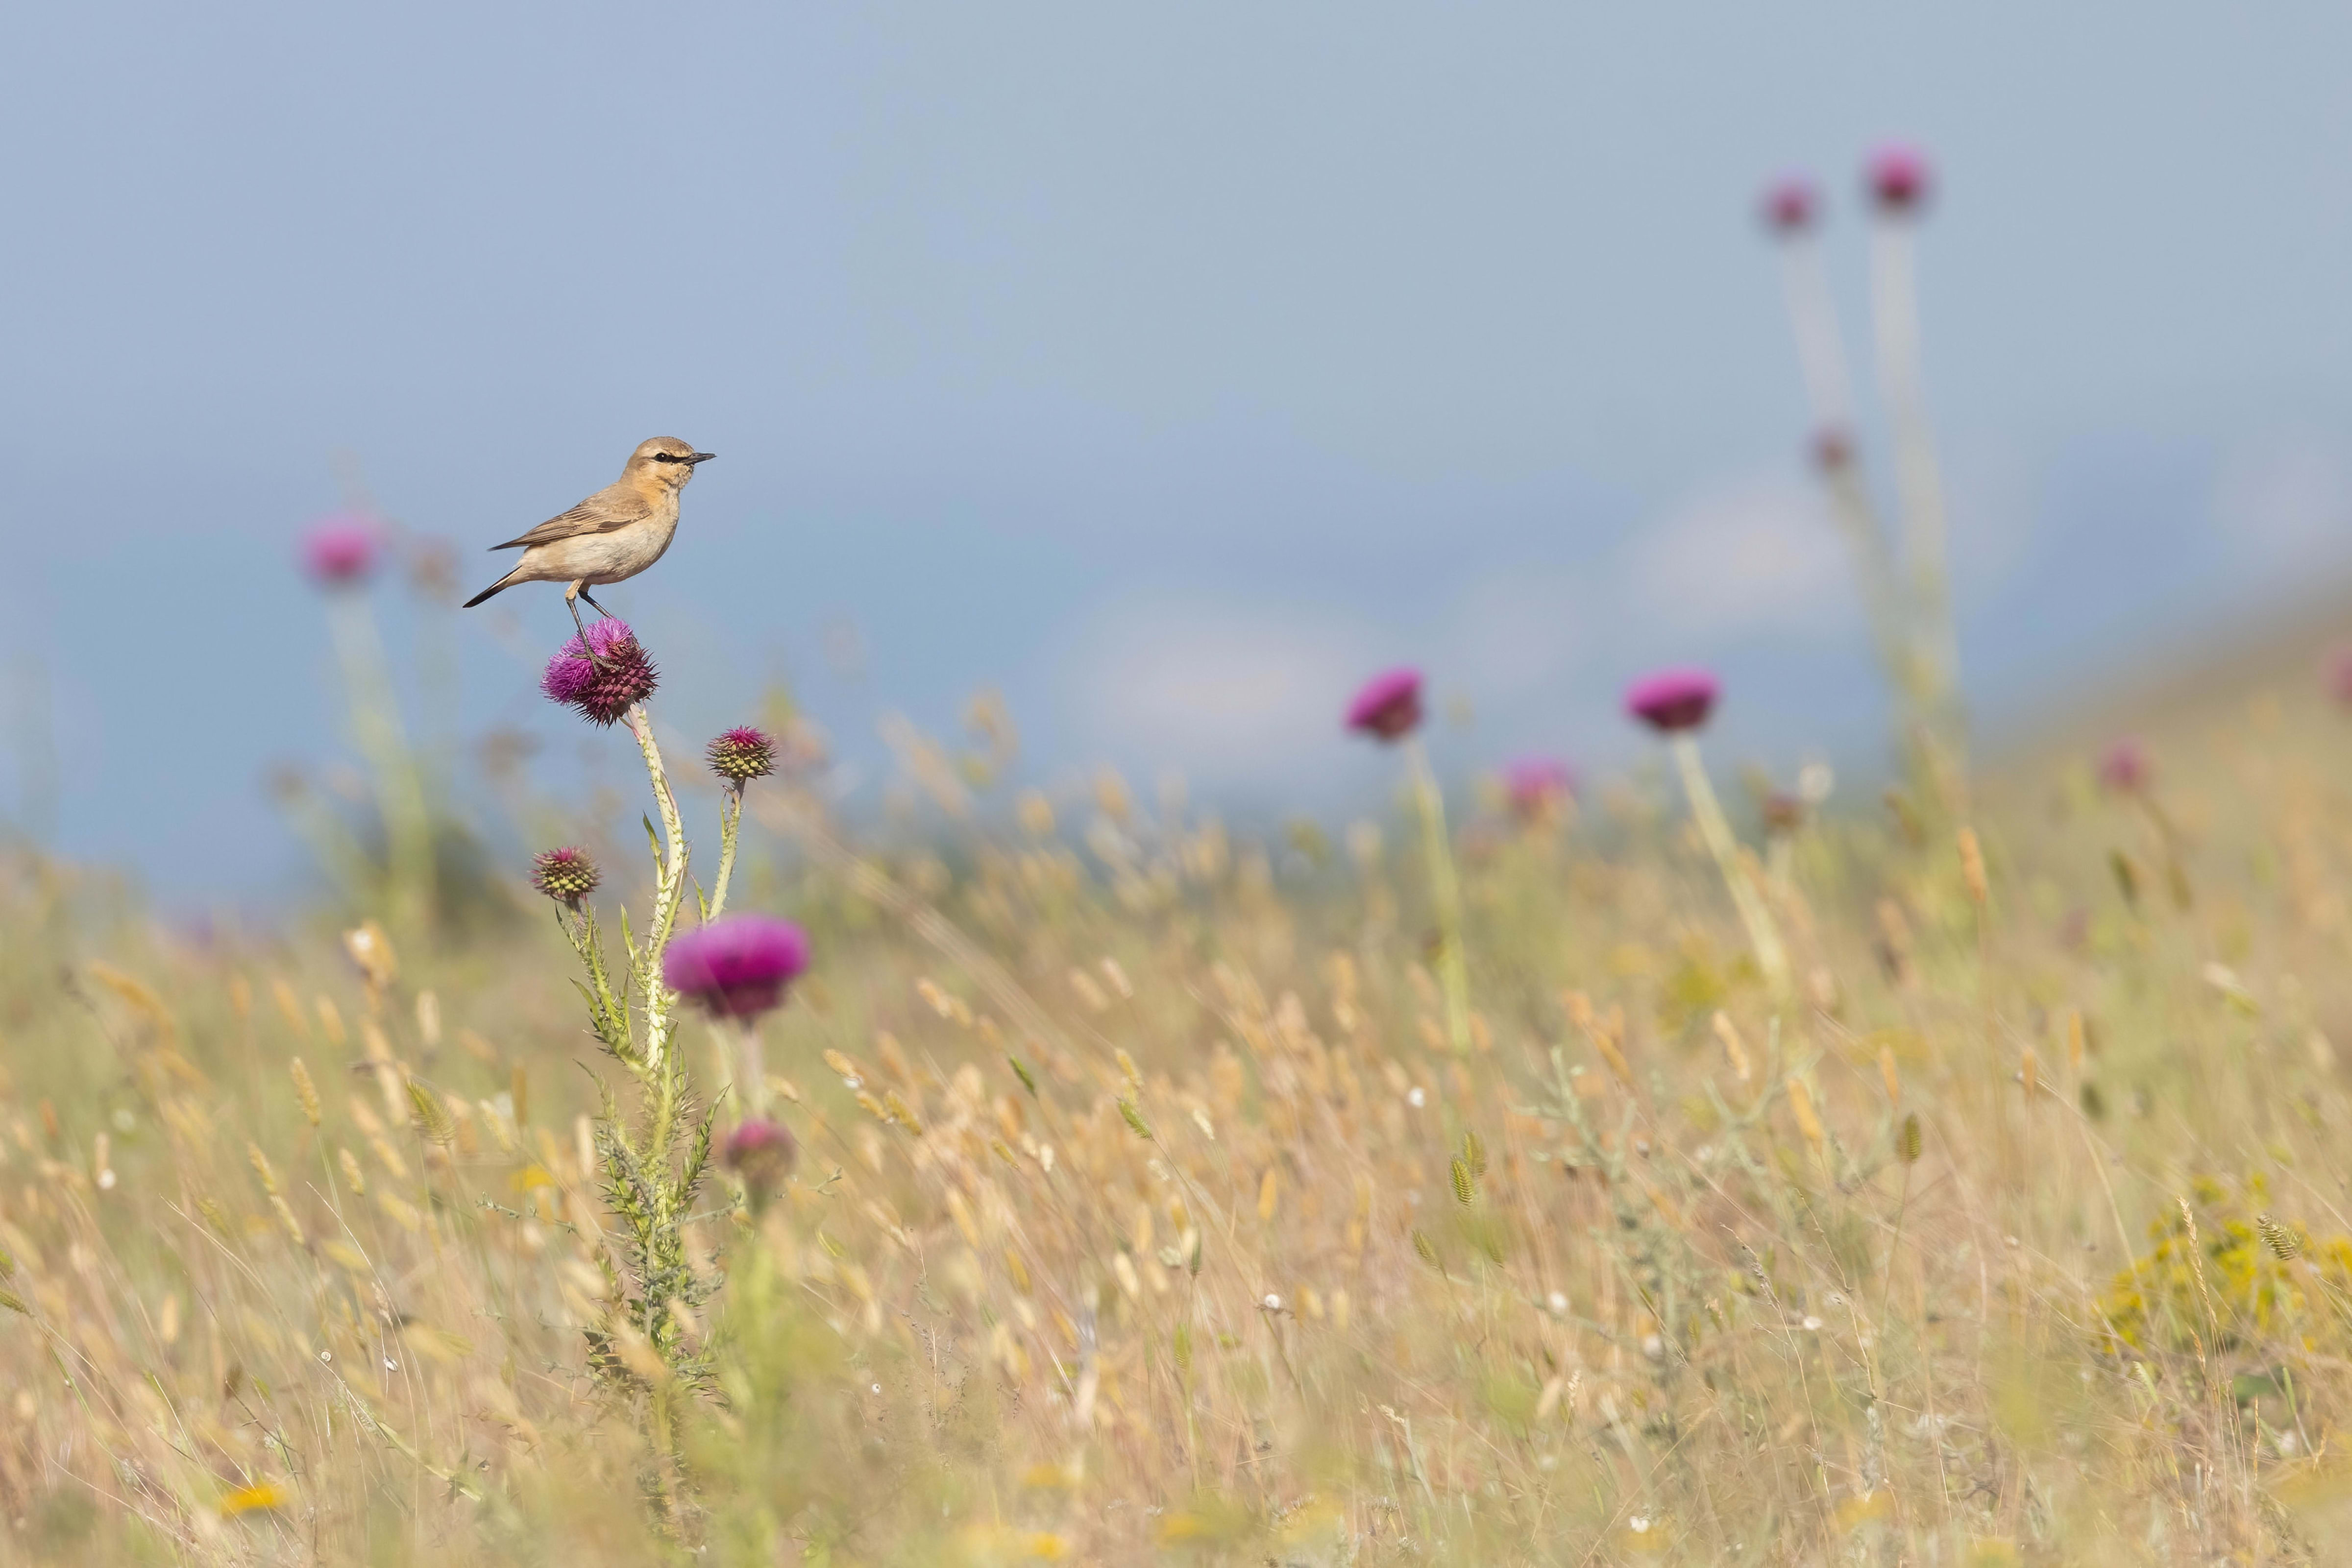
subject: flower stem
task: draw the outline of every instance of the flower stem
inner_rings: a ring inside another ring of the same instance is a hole
[[[1786,1005],[1791,995],[1790,967],[1778,928],[1739,856],[1738,848],[1704,768],[1695,733],[1684,729],[1668,737],[1692,814],[1715,860],[1749,937],[1750,944],[1776,1005]]]
[[[1439,925],[1441,948],[1438,962],[1449,1044],[1456,1053],[1467,1052],[1471,1043],[1467,977],[1463,944],[1461,896],[1444,817],[1442,794],[1418,735],[1408,737],[1404,744],[1415,801],[1421,822],[1432,894]]]
[[[1945,506],[1937,456],[1926,407],[1921,361],[1912,223],[1906,216],[1884,217],[1874,226],[1871,251],[1871,301],[1881,383],[1890,411],[1910,594],[1909,612],[1917,618],[1913,653],[1919,663],[1917,699],[1928,760],[1948,810],[1961,811],[1960,778],[1965,768],[1965,738],[1956,695],[1957,645],[1950,602]]]
[[[701,906],[701,919],[706,925],[719,918],[724,910],[737,853],[742,811],[742,787],[740,783],[729,786],[722,795],[720,815],[720,854],[710,896]]]
[[[431,915],[434,878],[432,814],[415,758],[408,746],[380,635],[367,601],[353,592],[331,594],[328,617],[349,695],[355,743],[369,765],[385,837],[385,856],[378,889],[395,929],[414,930]]]
[[[643,703],[630,707],[626,720],[640,747],[660,817],[663,845],[652,914],[645,941],[635,956],[646,1024],[646,1061],[657,1071],[663,1066],[676,1030],[676,996],[664,983],[661,961],[673,933],[685,889],[688,851],[681,820]]]
[[[764,1117],[769,1108],[770,1097],[764,1069],[763,1048],[757,1019],[743,1019],[736,1025],[740,1035],[740,1058],[743,1099],[749,1114]]]

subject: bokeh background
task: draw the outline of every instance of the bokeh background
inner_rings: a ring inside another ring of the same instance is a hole
[[[1787,168],[1822,178],[1851,343],[1862,349],[1859,159],[1888,136],[1928,148],[1940,180],[1923,240],[1927,367],[1951,495],[1966,681],[1983,737],[2010,745],[2065,712],[2326,612],[2352,559],[2352,99],[2340,89],[2352,14],[2324,5],[1416,6],[1354,0],[1276,6],[926,5],[51,6],[15,16],[0,115],[0,444],[7,820],[65,854],[130,863],[170,906],[268,900],[299,885],[302,859],[263,785],[271,761],[337,756],[342,705],[315,594],[293,564],[302,527],[355,500],[454,547],[459,599],[501,570],[483,550],[610,480],[639,438],[676,433],[721,455],[689,491],[679,543],[656,571],[610,594],[665,665],[665,718],[689,738],[746,716],[781,678],[834,737],[845,803],[884,789],[883,715],[945,729],[977,686],[1003,689],[1041,783],[1108,761],[1146,777],[1171,768],[1236,810],[1350,810],[1392,779],[1336,722],[1353,681],[1380,663],[1421,661],[1457,716],[1438,750],[1456,775],[1535,746],[1606,768],[1641,747],[1613,710],[1623,678],[1663,658],[1712,660],[1727,676],[1729,750],[1780,762],[1817,751],[1864,775],[1884,754],[1883,700],[1843,559],[1801,460],[1807,422],[1757,190]],[[377,589],[404,668],[454,652],[454,683],[417,688],[427,735],[537,732],[550,782],[577,774],[578,733],[532,692],[535,667],[570,626],[551,590],[445,617],[390,581]]]

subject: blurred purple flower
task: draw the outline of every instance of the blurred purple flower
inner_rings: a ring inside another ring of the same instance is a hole
[[[1816,468],[1825,475],[1834,474],[1853,463],[1853,454],[1852,440],[1845,431],[1832,424],[1820,429],[1812,439],[1811,454]]]
[[[780,1005],[787,984],[805,969],[809,956],[807,936],[798,925],[760,914],[730,915],[672,940],[664,957],[664,979],[668,986],[716,1015],[749,1019]]]
[[[2336,649],[2329,656],[2323,673],[2328,692],[2340,704],[2352,708],[2352,647]]]
[[[1905,143],[1890,143],[1874,151],[1866,161],[1864,179],[1870,196],[1881,213],[1892,215],[1909,215],[1925,204],[1931,186],[1931,172],[1924,154],[1916,148]]]
[[[720,1156],[725,1166],[745,1180],[747,1186],[762,1192],[779,1186],[796,1156],[796,1141],[788,1128],[765,1117],[754,1116],[738,1124],[724,1141]]]
[[[1577,775],[1567,762],[1552,757],[1526,757],[1508,763],[1503,771],[1504,792],[1514,813],[1526,821],[1545,817],[1575,794]]]
[[[1346,710],[1346,726],[1350,729],[1373,736],[1385,742],[1398,740],[1416,728],[1423,718],[1421,672],[1410,667],[1400,667],[1376,675],[1360,690]]]
[[[586,645],[578,635],[567,641],[548,665],[542,679],[542,690],[551,700],[573,707],[597,725],[609,726],[655,689],[657,673],[625,622],[607,617],[588,626]],[[591,646],[602,666],[588,656]]]
[[[2144,748],[2136,738],[2127,737],[2115,740],[2101,757],[2097,768],[2098,781],[2103,788],[2116,794],[2137,794],[2147,788],[2152,772],[2151,763]]]
[[[1661,732],[1669,733],[1696,728],[1705,724],[1718,696],[1720,685],[1711,673],[1694,667],[1678,667],[1657,672],[1633,684],[1623,697],[1626,712]]]
[[[1760,215],[1767,227],[1779,235],[1791,235],[1811,229],[1819,215],[1820,193],[1811,181],[1802,175],[1791,174],[1778,179],[1766,189],[1759,204]]]
[[[601,877],[597,867],[583,849],[566,846],[544,852],[535,856],[530,879],[533,886],[544,895],[562,903],[574,905],[600,884]]]
[[[740,727],[728,730],[709,743],[706,752],[707,760],[714,771],[724,779],[739,786],[772,772],[775,759],[775,744],[768,735],[753,727]]]
[[[303,535],[299,550],[303,570],[315,582],[327,587],[354,586],[363,582],[373,571],[382,545],[378,530],[368,520],[350,513],[331,515],[314,523]]]

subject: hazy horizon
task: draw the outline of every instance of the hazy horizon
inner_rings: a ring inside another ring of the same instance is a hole
[[[44,711],[53,716],[58,850],[130,865],[181,906],[280,887],[300,856],[261,785],[273,759],[321,764],[346,751],[324,621],[293,559],[300,529],[346,501],[341,464],[405,528],[451,542],[462,599],[497,572],[486,548],[607,483],[636,440],[674,433],[719,455],[688,492],[679,542],[656,572],[598,596],[641,628],[664,664],[663,722],[687,737],[745,716],[769,677],[785,674],[874,788],[885,712],[944,730],[976,686],[1004,690],[1040,781],[1106,762],[1186,773],[1201,795],[1337,810],[1380,798],[1389,768],[1336,721],[1362,674],[1411,660],[1479,716],[1442,747],[1458,773],[1535,748],[1607,768],[1642,753],[1613,706],[1624,679],[1666,659],[1714,662],[1730,685],[1719,757],[1875,756],[1883,706],[1843,561],[1801,461],[1808,423],[1756,193],[1784,168],[1821,178],[1850,350],[1867,383],[1855,169],[1869,146],[1899,136],[1930,152],[1939,185],[1922,235],[1927,369],[1950,487],[1968,686],[1991,736],[2149,654],[2250,623],[2352,567],[2352,190],[2336,158],[2352,112],[2334,81],[2352,18],[2312,5],[2225,16],[2190,7],[1675,9],[1583,16],[1540,6],[1194,8],[1179,16],[1027,4],[973,11],[720,7],[655,24],[613,6],[475,12],[431,4],[382,16],[94,5],[29,17],[4,123],[21,153],[0,179],[20,223],[0,245],[10,378],[0,402],[16,612],[0,635],[11,704],[0,816],[24,818]],[[519,723],[569,758],[578,732],[532,692],[533,664],[571,630],[551,588],[460,614],[458,734]],[[848,674],[824,649],[848,624],[866,652]]]

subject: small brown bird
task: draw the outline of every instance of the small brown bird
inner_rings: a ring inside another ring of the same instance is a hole
[[[610,616],[586,590],[631,578],[658,561],[673,539],[679,516],[679,494],[691,478],[696,465],[715,456],[675,437],[646,440],[633,453],[618,480],[563,513],[493,549],[521,549],[524,552],[515,568],[465,604],[468,609],[519,583],[536,581],[566,582],[565,601],[586,647],[586,634],[574,601],[584,600],[602,615]]]

